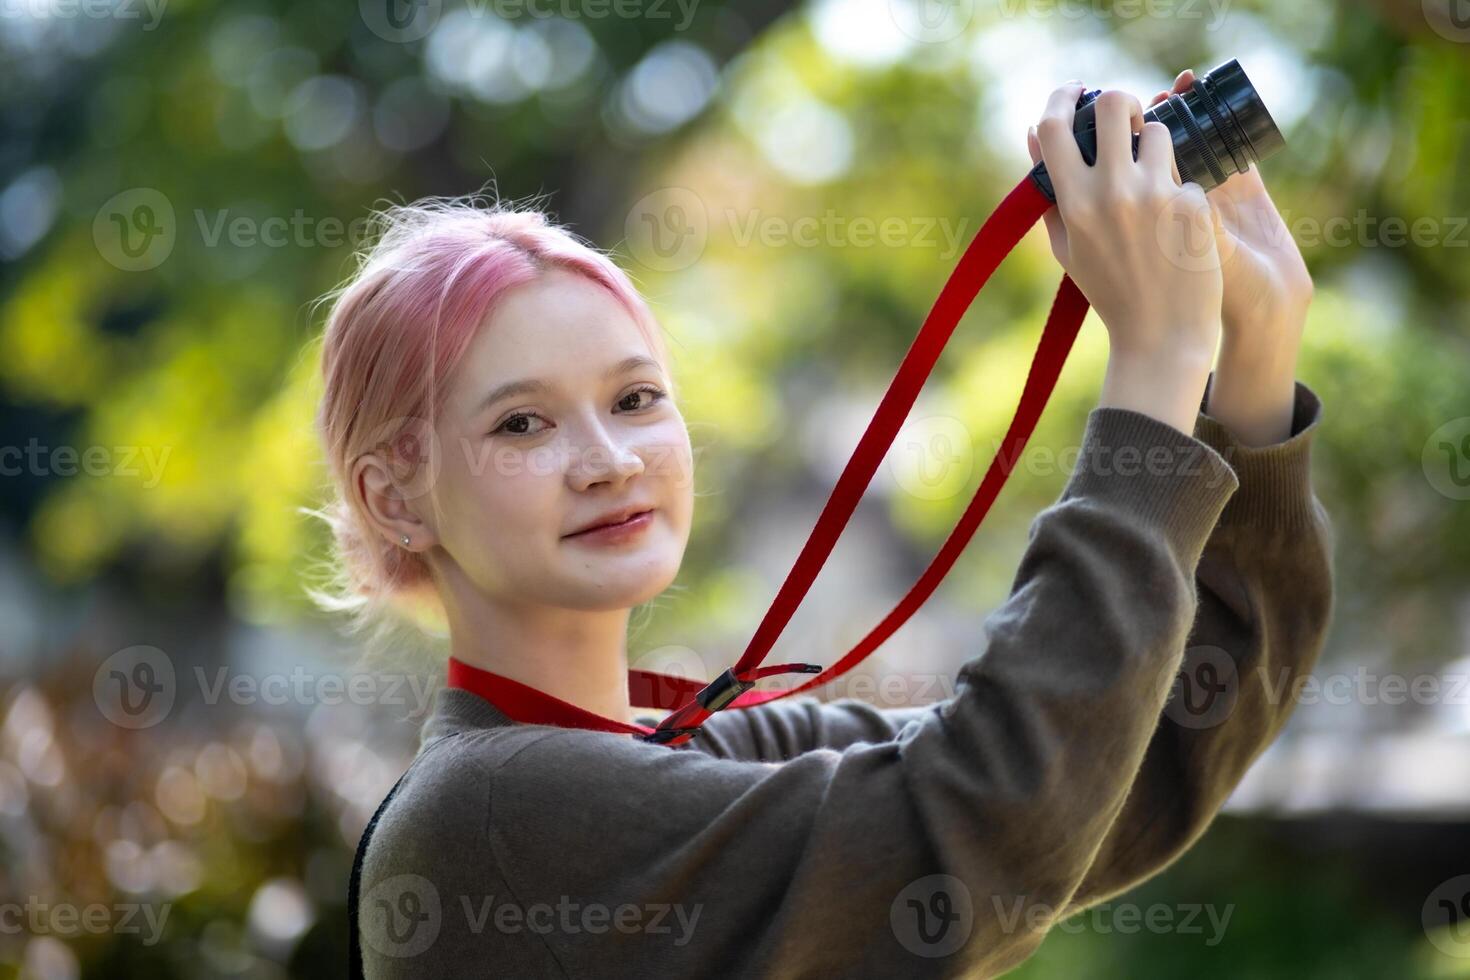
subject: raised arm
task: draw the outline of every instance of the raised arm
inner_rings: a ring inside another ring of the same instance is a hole
[[[1297,680],[1311,671],[1323,647],[1333,611],[1333,533],[1328,515],[1312,491],[1309,450],[1321,417],[1321,402],[1307,386],[1297,381],[1291,434],[1285,441],[1267,446],[1246,446],[1214,418],[1202,414],[1196,435],[1230,460],[1241,484],[1206,547],[1196,574],[1200,606],[1187,642],[1184,666],[1120,818],[1071,904],[1070,913],[1101,902],[1161,871],[1202,835],[1255,759],[1274,740],[1292,713]]]

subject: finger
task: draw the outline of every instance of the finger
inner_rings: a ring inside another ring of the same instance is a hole
[[[1194,73],[1192,69],[1185,69],[1179,73],[1176,77],[1173,88],[1173,92],[1177,94],[1182,94],[1187,91],[1193,86],[1195,78]]]
[[[1151,107],[1166,99],[1170,93],[1168,90],[1162,90],[1156,94],[1150,103],[1150,107]]]
[[[1054,255],[1060,259],[1065,253],[1065,229],[1058,208],[1048,208],[1043,217]],[[1042,160],[1041,151],[1035,126],[1028,130],[1028,150],[1034,165]]]
[[[1258,185],[1261,191],[1265,192],[1263,176],[1261,170],[1261,163],[1258,159],[1250,163],[1245,171],[1233,175],[1232,180],[1235,176],[1241,179],[1236,183],[1243,186]]]
[[[1084,89],[1081,82],[1070,82],[1052,91],[1045,110],[1036,127],[1039,148],[1054,186],[1058,188],[1081,179],[1087,168],[1073,131],[1076,102]]]
[[[1153,175],[1160,176],[1171,171],[1175,185],[1180,183],[1174,157],[1172,136],[1166,125],[1157,121],[1149,121],[1144,127],[1140,136],[1138,158],[1139,165]]]
[[[1131,94],[1117,90],[1109,90],[1102,93],[1096,101],[1097,154],[1098,166],[1107,171],[1117,171],[1133,164],[1131,135],[1143,128],[1143,109],[1138,99]]]
[[[1175,186],[1182,186],[1183,181],[1179,169],[1173,134],[1164,123],[1151,119],[1140,136],[1140,143],[1138,160],[1142,165],[1145,161],[1145,144],[1157,144],[1147,151],[1150,155],[1148,166],[1167,169]],[[1167,163],[1160,161],[1166,157]]]

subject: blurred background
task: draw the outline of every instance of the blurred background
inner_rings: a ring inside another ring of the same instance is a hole
[[[1057,928],[1016,977],[1470,977],[1470,109],[1470,4],[1463,0],[811,0],[569,0],[206,2],[202,0],[6,0],[0,13],[0,623],[0,977],[319,977],[345,967],[347,870],[364,823],[410,759],[438,676],[431,643],[375,667],[303,595],[327,554],[323,528],[298,510],[320,502],[326,475],[312,428],[320,319],[308,304],[348,274],[372,206],[487,188],[514,200],[532,196],[630,271],[667,329],[697,456],[699,503],[691,545],[676,588],[637,614],[630,649],[642,665],[712,677],[742,652],[942,284],[985,217],[1029,166],[1024,137],[1052,87],[1071,77],[1150,98],[1180,70],[1240,58],[1288,139],[1262,172],[1318,283],[1298,375],[1324,400],[1313,478],[1337,530],[1337,607],[1318,679],[1205,838],[1167,872],[1107,907]],[[1038,225],[971,308],[832,559],[772,657],[831,662],[912,584],[965,508],[1012,415],[1059,273]],[[1106,332],[1090,317],[1026,455],[941,592],[834,695],[898,705],[952,694],[954,670],[982,649],[982,618],[1005,599],[1033,516],[1056,498],[1101,383]],[[119,698],[119,676],[140,683],[147,699]]]

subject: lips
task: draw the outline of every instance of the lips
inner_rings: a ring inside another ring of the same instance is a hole
[[[573,537],[593,531],[622,525],[641,515],[651,512],[652,507],[632,507],[606,515],[566,536]]]

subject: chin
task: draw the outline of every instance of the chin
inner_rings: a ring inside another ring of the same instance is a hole
[[[588,561],[579,564],[576,584],[568,583],[576,598],[567,605],[588,610],[607,611],[637,606],[655,599],[672,584],[678,572],[682,557],[652,554],[611,556],[602,561]]]

